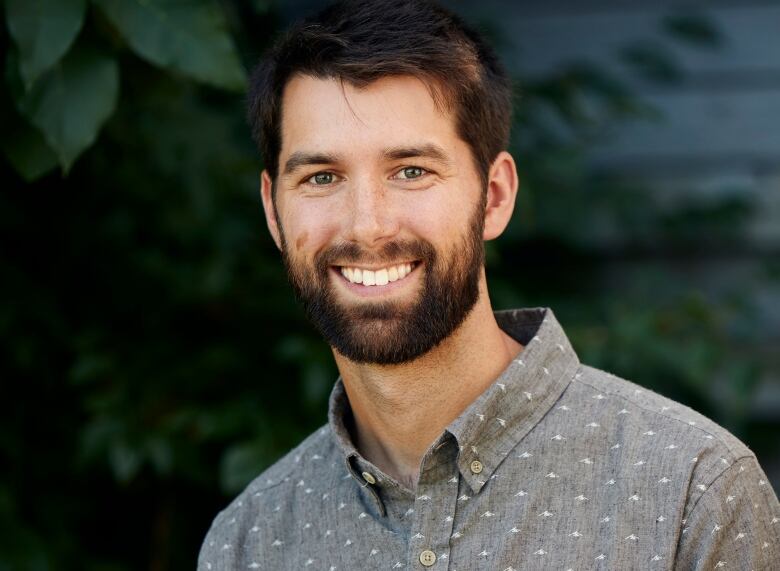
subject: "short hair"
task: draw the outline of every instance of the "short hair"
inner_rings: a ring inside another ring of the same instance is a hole
[[[438,107],[454,113],[457,134],[470,147],[476,167],[484,184],[492,161],[508,144],[512,107],[512,87],[507,75],[494,52],[479,35],[455,15],[429,0],[346,0],[329,6],[316,15],[293,26],[277,40],[252,73],[248,96],[248,119],[268,171],[274,181],[278,175],[281,146],[282,95],[286,84],[296,74],[343,81],[359,88],[387,76],[413,76],[425,82]]]

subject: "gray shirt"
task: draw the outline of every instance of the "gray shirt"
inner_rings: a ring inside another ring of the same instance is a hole
[[[334,384],[327,423],[255,480],[214,521],[200,553],[198,570],[303,569],[330,571],[366,569],[469,570],[704,569],[780,570],[780,508],[776,495],[752,452],[731,434],[691,409],[602,371],[581,364],[550,309],[530,309],[496,313],[500,327],[526,347],[493,384],[444,431],[423,456],[416,490],[409,490],[361,456],[350,437],[350,406],[340,379]]]

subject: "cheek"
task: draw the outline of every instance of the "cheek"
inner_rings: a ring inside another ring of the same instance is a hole
[[[285,205],[284,229],[288,239],[288,244],[294,255],[304,258],[309,258],[325,245],[333,239],[334,231],[328,221],[335,219],[322,204],[310,202],[298,203],[292,201]]]
[[[304,231],[295,239],[295,245],[296,251],[300,251],[305,246],[308,239],[308,231]]]

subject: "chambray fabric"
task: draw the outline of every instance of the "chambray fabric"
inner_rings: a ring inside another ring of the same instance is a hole
[[[424,455],[416,490],[405,488],[359,454],[350,437],[351,410],[341,380],[336,381],[330,400],[329,422],[257,478],[215,520],[203,544],[198,570],[320,570],[405,569],[442,571],[548,569],[553,570],[780,569],[780,508],[776,495],[751,450],[724,429],[690,409],[608,373],[581,364],[550,308],[497,312],[498,325],[526,347],[493,384],[446,429]]]

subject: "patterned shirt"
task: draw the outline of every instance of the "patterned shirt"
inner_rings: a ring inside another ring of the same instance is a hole
[[[331,395],[328,422],[249,485],[215,520],[205,540],[199,557],[199,570],[300,569],[331,571],[366,569],[447,570],[451,571],[544,569],[559,570],[780,569],[780,504],[753,453],[731,434],[691,409],[602,371],[581,364],[550,309],[528,309],[495,313],[500,327],[526,347],[493,384],[447,427],[422,458],[416,489],[411,491],[361,456],[350,437],[351,412],[342,382],[338,379]]]

